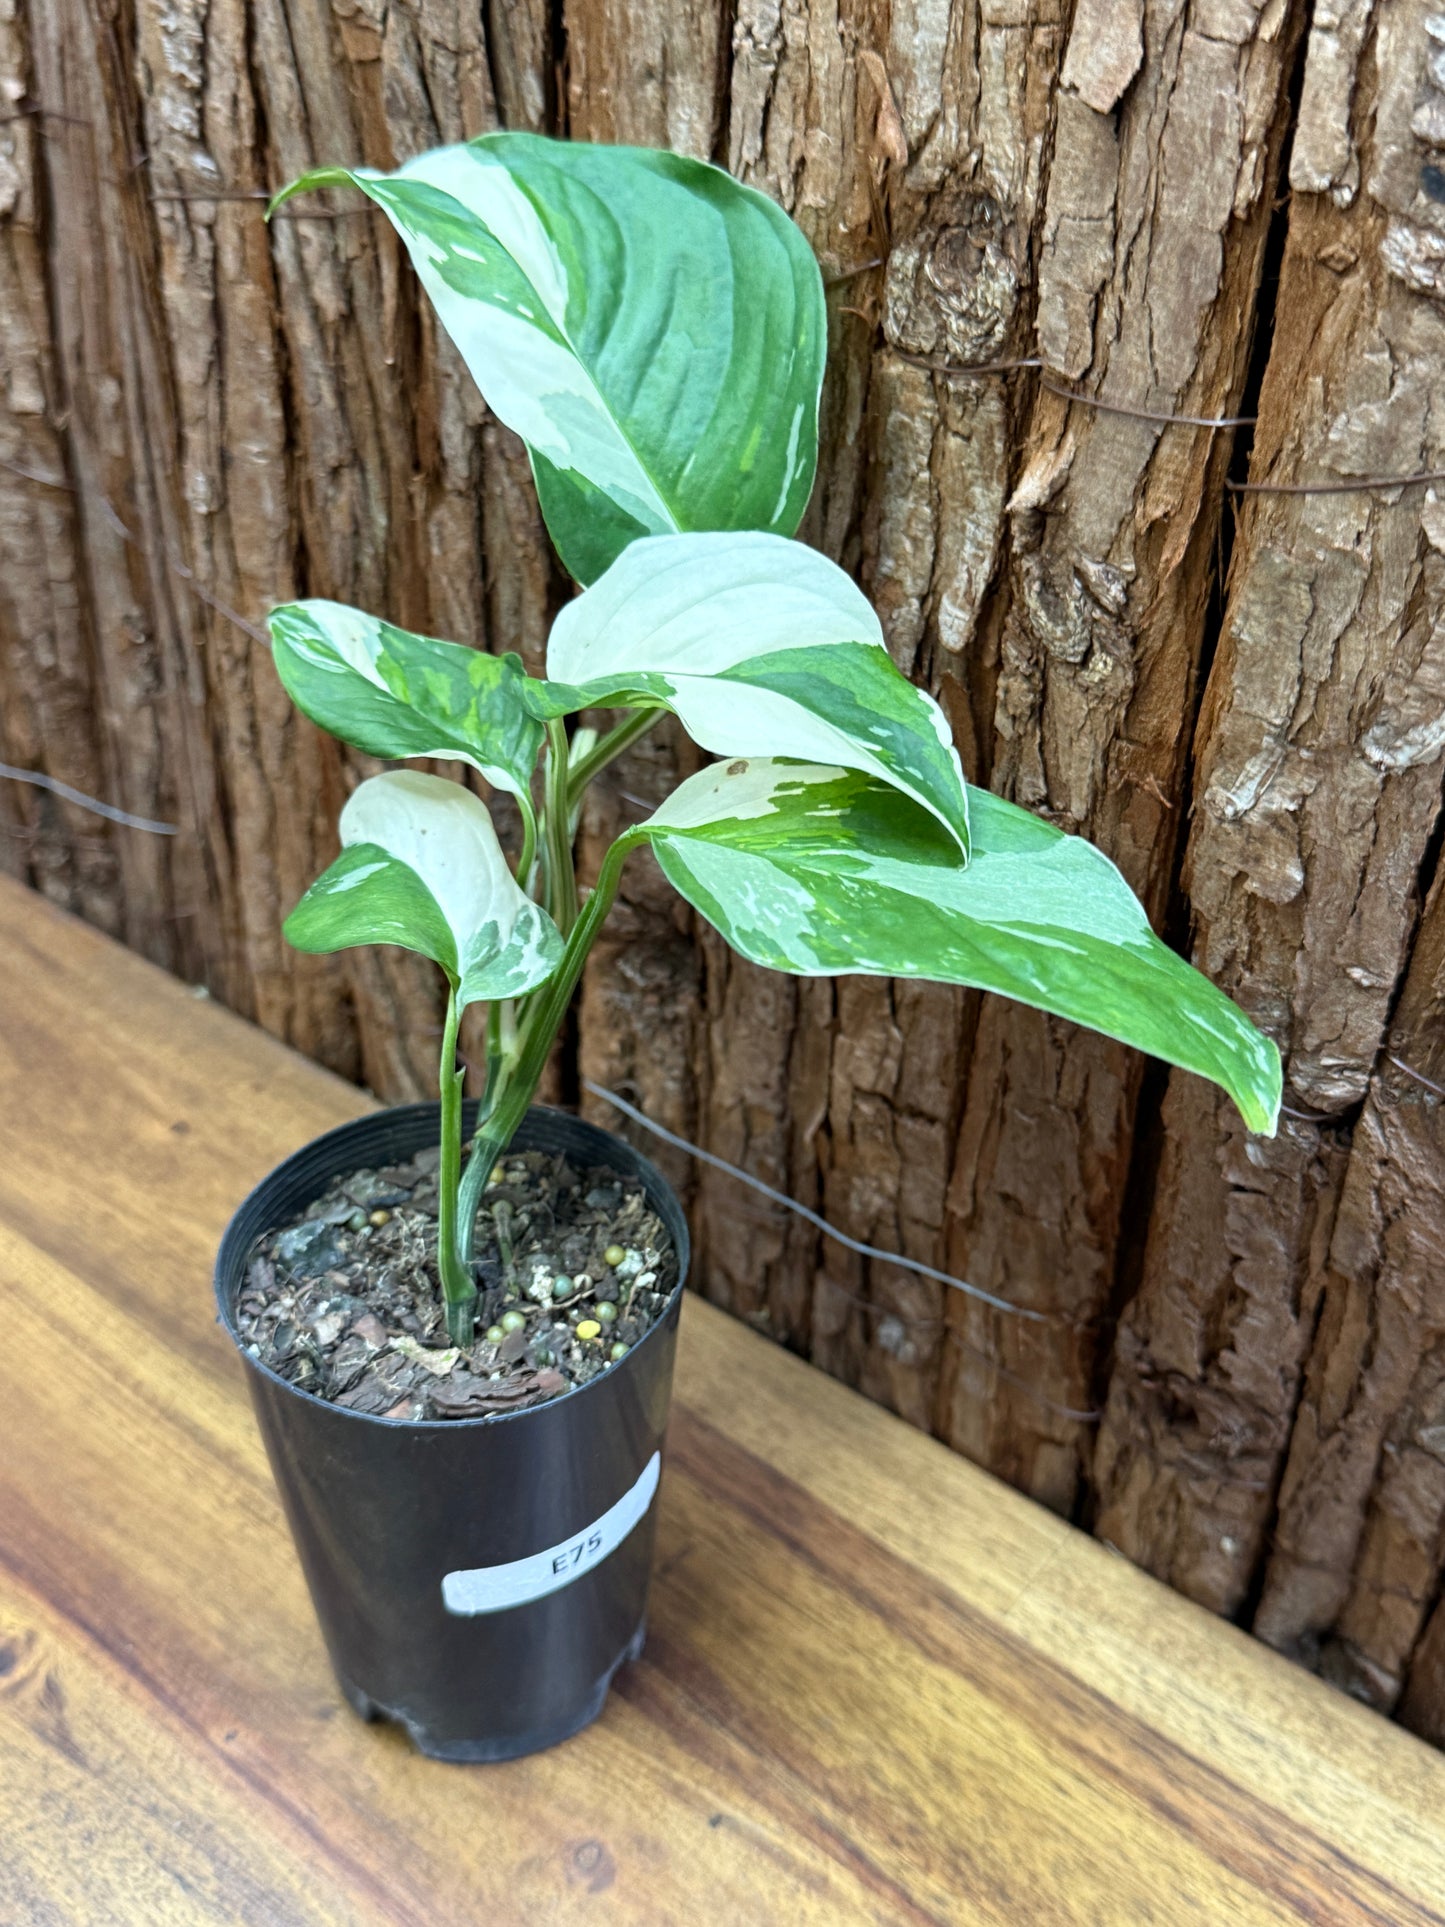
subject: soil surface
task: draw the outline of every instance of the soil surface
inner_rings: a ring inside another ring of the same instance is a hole
[[[576,1168],[561,1156],[531,1151],[508,1154],[495,1168],[478,1213],[473,1261],[479,1289],[475,1343],[464,1351],[449,1345],[436,1266],[438,1152],[430,1147],[408,1163],[343,1176],[301,1218],[258,1239],[237,1303],[237,1327],[246,1350],[296,1387],[356,1411],[398,1419],[450,1419],[517,1410],[555,1397],[605,1371],[645,1335],[668,1301],[679,1274],[671,1236],[647,1202],[641,1181],[601,1166]]]

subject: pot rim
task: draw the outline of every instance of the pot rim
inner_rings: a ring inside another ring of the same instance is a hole
[[[643,1350],[674,1316],[686,1284],[691,1255],[691,1242],[685,1212],[670,1182],[645,1155],[612,1132],[555,1106],[531,1105],[527,1119],[539,1113],[571,1123],[579,1123],[625,1148],[646,1188],[653,1186],[675,1206],[682,1229],[681,1245],[673,1238],[679,1261],[679,1276],[666,1302],[643,1337],[630,1347],[625,1358],[590,1380],[544,1402],[513,1412],[497,1412],[456,1419],[406,1419],[359,1412],[293,1385],[247,1349],[238,1332],[223,1275],[223,1264],[236,1222],[291,1159],[380,1116],[439,1111],[438,1101],[376,1107],[299,1145],[251,1187],[229,1218],[217,1250],[212,1279],[219,1322],[246,1368],[267,1379],[292,1396],[320,1406],[342,1419],[414,1435],[445,1434],[522,1422],[556,1410],[591,1391]],[[249,1240],[243,1262],[248,1259],[258,1239],[267,1233],[259,1231]]]

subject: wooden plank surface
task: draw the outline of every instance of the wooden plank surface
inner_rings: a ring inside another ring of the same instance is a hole
[[[451,1768],[417,1758],[396,1734],[357,1723],[336,1696],[229,1349],[211,1318],[208,1263],[225,1216],[247,1187],[292,1146],[365,1106],[366,1098],[17,887],[0,884],[0,1921],[14,1924],[612,1922],[800,1923],[1445,1922],[1445,1761],[1173,1594],[948,1452],[695,1299],[685,1306],[649,1646],[589,1733],[546,1756],[500,1768]]]

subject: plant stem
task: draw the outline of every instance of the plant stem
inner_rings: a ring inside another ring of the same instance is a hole
[[[485,1086],[480,1106],[480,1114],[484,1117],[490,1110],[493,1097],[498,1088],[503,1062],[502,1022],[503,1006],[501,1001],[495,1000],[487,1006],[487,1062]]]
[[[578,908],[570,829],[568,770],[569,750],[565,725],[560,718],[547,723],[548,743],[544,828],[546,842],[548,909],[564,937],[569,936],[577,920]]]
[[[622,721],[601,737],[594,747],[571,766],[569,777],[569,804],[575,809],[585,788],[602,769],[652,728],[665,712],[661,707],[648,707],[629,712]]]
[[[533,993],[516,1039],[515,1053],[504,1066],[500,1090],[475,1135],[460,1188],[458,1208],[458,1249],[464,1265],[470,1263],[476,1215],[484,1185],[499,1156],[504,1153],[530,1104],[592,946],[614,902],[626,857],[639,839],[633,831],[621,837],[609,848],[597,881],[570,934],[558,970]]]
[[[438,1266],[444,1297],[448,1335],[453,1345],[469,1346],[472,1341],[477,1290],[466,1258],[458,1246],[458,1208],[461,1174],[462,1132],[461,1128],[463,1073],[457,1062],[457,1039],[459,1016],[457,985],[449,981],[439,1076],[441,1108],[440,1155],[438,1174]]]
[[[530,798],[519,794],[517,798],[523,821],[523,840],[516,873],[517,881],[524,893],[530,894],[529,881],[536,854],[537,832],[536,814]]]

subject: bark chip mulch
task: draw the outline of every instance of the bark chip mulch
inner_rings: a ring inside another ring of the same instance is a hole
[[[465,1351],[449,1345],[436,1266],[438,1152],[432,1147],[406,1163],[340,1177],[301,1218],[260,1238],[237,1301],[237,1327],[246,1350],[297,1388],[356,1411],[395,1419],[438,1420],[514,1411],[549,1400],[601,1374],[641,1339],[663,1310],[678,1278],[677,1257],[669,1233],[647,1202],[641,1183],[603,1166],[577,1168],[560,1155],[529,1151],[507,1154],[495,1169],[479,1210],[473,1253],[479,1294],[475,1343]]]

